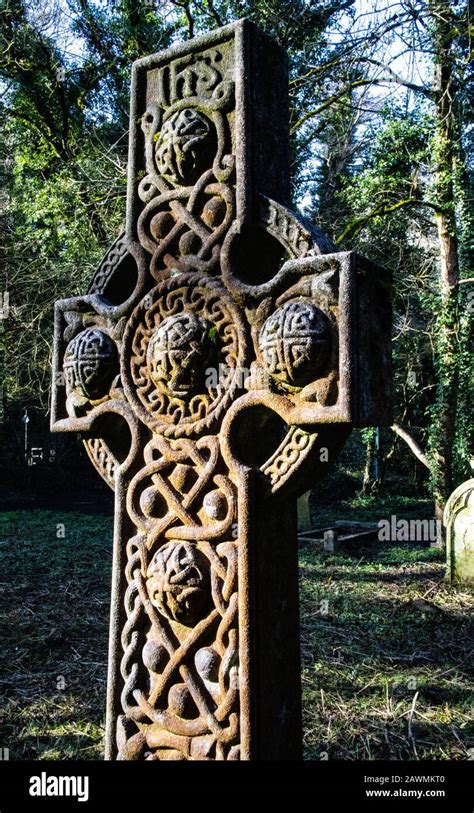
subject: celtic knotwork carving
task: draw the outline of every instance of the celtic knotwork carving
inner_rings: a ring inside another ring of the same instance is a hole
[[[305,257],[334,250],[334,246],[329,238],[316,226],[300,217],[296,217],[293,211],[261,194],[258,200],[258,215],[259,221],[266,231],[285,246],[290,257]]]
[[[147,589],[152,603],[163,615],[190,626],[198,621],[209,600],[208,583],[208,570],[206,557],[195,546],[188,542],[173,540],[162,546],[155,554],[147,570]]]
[[[139,195],[145,205],[139,217],[137,226],[140,243],[152,256],[150,270],[157,281],[172,270],[214,271],[219,258],[221,242],[235,215],[234,188],[230,182],[234,169],[234,158],[227,110],[233,103],[233,82],[227,78],[233,71],[228,52],[216,48],[202,54],[200,59],[192,64],[185,60],[173,62],[170,70],[160,70],[158,78],[159,95],[155,103],[149,106],[142,119],[142,128],[145,136],[146,172],[139,185]]]
[[[208,168],[212,161],[215,151],[215,136],[211,122],[196,110],[191,108],[186,108],[173,114],[163,125],[155,149],[155,161],[159,174],[173,185],[189,185],[197,181],[204,170]]]
[[[138,529],[149,536],[149,546],[153,545],[155,539],[163,535],[167,538],[176,538],[193,540],[214,539],[230,531],[234,509],[234,498],[232,485],[228,477],[218,473],[219,447],[217,438],[206,436],[195,443],[184,438],[173,442],[173,447],[158,434],[145,450],[145,465],[131,482],[128,498],[128,511]]]
[[[283,384],[297,387],[301,387],[318,377],[325,365],[330,351],[331,331],[329,320],[321,310],[308,301],[301,300],[287,303],[273,313],[266,321],[260,331],[259,338],[259,348],[264,365],[272,377]]]
[[[184,313],[166,317],[155,331],[148,345],[147,358],[151,380],[156,387],[172,397],[186,398],[204,387],[206,370],[213,363],[213,354],[211,324],[193,313],[183,312]]]
[[[185,440],[169,442],[157,435],[145,448],[145,466],[134,479],[127,499],[129,514],[137,528],[137,535],[129,541],[126,573],[129,583],[126,600],[127,619],[122,638],[124,653],[122,668],[124,683],[122,702],[124,711],[118,745],[123,759],[144,757],[149,759],[234,758],[238,755],[239,720],[235,712],[239,692],[234,676],[237,663],[237,542],[231,538],[231,522],[235,515],[234,489],[229,479],[219,473],[219,453],[217,437],[205,437],[196,442]],[[149,691],[144,691],[143,668],[148,672]]]
[[[100,438],[84,439],[84,445],[87,453],[92,463],[111,488],[115,489],[115,478],[118,467],[118,462],[108,446],[103,439]]]
[[[103,293],[106,286],[121,261],[126,257],[128,250],[127,242],[124,234],[120,234],[115,242],[108,251],[106,256],[100,265],[91,282],[88,293],[90,294]]]
[[[124,337],[124,342],[131,365],[123,370],[124,385],[140,418],[152,428],[170,436],[178,436],[198,432],[216,422],[241,386],[239,370],[245,363],[247,351],[245,333],[238,309],[218,282],[198,275],[184,275],[162,282],[145,297],[130,317]],[[211,374],[216,368],[225,370],[225,375],[218,378]]]
[[[291,427],[283,442],[275,451],[271,458],[268,459],[262,467],[262,471],[269,479],[272,491],[276,491],[284,483],[288,480],[294,470],[298,468],[303,457],[307,455],[311,450],[316,440],[316,433],[310,433],[298,427]]]
[[[104,331],[94,328],[89,328],[79,333],[67,346],[64,355],[64,371],[66,379],[67,405],[69,414],[74,415],[77,408],[90,401],[98,401],[107,395],[113,380],[118,371],[118,356],[116,344]]]
[[[234,193],[228,184],[216,183],[211,172],[205,172],[191,190],[186,188],[172,196],[168,193],[163,193],[153,198],[143,211],[138,221],[138,233],[142,246],[152,254],[150,270],[157,281],[171,271],[182,271],[197,270],[205,272],[213,271],[216,267],[219,259],[221,242],[235,215]]]

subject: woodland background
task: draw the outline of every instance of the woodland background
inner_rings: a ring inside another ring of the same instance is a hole
[[[339,249],[355,249],[393,270],[395,315],[393,340],[395,427],[382,430],[379,450],[374,429],[356,433],[337,471],[341,481],[349,477],[353,491],[369,495],[399,487],[431,497],[439,514],[450,490],[469,475],[470,389],[469,347],[473,337],[474,313],[472,209],[472,23],[465,0],[326,0],[200,1],[182,0],[1,0],[0,23],[1,132],[0,141],[1,203],[0,290],[9,294],[9,317],[0,319],[1,463],[5,487],[11,486],[11,471],[18,465],[17,480],[23,482],[23,415],[29,411],[29,442],[45,448],[44,460],[55,459],[55,466],[43,466],[42,479],[54,483],[80,456],[77,440],[48,437],[53,301],[85,291],[95,267],[122,227],[125,206],[130,64],[135,59],[246,15],[289,51],[294,205],[328,231]]]

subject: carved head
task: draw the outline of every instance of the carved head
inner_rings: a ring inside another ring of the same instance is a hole
[[[184,541],[172,540],[161,547],[155,554],[147,570],[147,588],[152,604],[165,616],[186,625],[191,625],[197,622],[208,609],[209,599],[209,563],[206,557],[194,544]]]
[[[212,161],[215,150],[215,133],[212,123],[202,114],[192,108],[186,108],[173,114],[163,125],[155,149],[155,161],[160,175],[174,185],[190,185],[196,182],[202,173],[212,165]]]
[[[211,325],[199,316],[189,312],[166,317],[155,331],[148,345],[147,361],[150,371],[150,377],[155,386],[172,396],[184,398],[201,389],[212,356]]]

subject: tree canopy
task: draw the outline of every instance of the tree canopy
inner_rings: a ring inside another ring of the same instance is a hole
[[[434,499],[440,508],[453,485],[468,473],[471,379],[469,359],[474,317],[472,215],[472,61],[468,3],[463,0],[406,0],[380,3],[373,0],[256,0],[168,0],[2,0],[0,11],[0,80],[2,84],[0,154],[3,188],[0,290],[9,292],[10,308],[0,327],[0,351],[4,420],[14,420],[24,406],[36,407],[46,420],[49,404],[52,307],[55,299],[83,291],[104,251],[122,229],[125,207],[130,65],[133,60],[247,15],[289,52],[294,204],[329,232],[340,250],[355,249],[392,269],[394,277],[395,328],[393,337],[396,404],[393,440],[385,445],[385,463],[394,457],[394,445],[402,439],[427,471]],[[366,432],[368,450],[374,434]]]

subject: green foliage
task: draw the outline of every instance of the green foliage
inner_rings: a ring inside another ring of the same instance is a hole
[[[456,305],[444,307],[439,272],[442,249],[435,219],[442,213],[457,242],[460,277],[472,277],[472,176],[469,152],[472,141],[472,101],[467,90],[473,74],[468,59],[467,2],[439,5],[437,0],[415,0],[413,8],[402,6],[395,18],[371,5],[362,16],[353,0],[256,0],[189,0],[163,3],[134,0],[66,0],[68,16],[58,0],[4,0],[0,10],[0,79],[4,87],[0,112],[6,123],[0,135],[0,157],[4,188],[1,288],[10,291],[10,316],[0,332],[0,356],[3,360],[2,390],[6,419],[29,405],[48,413],[53,301],[85,290],[97,262],[121,229],[125,211],[130,62],[139,57],[246,15],[286,48],[289,55],[294,199],[303,201],[310,215],[331,235],[340,249],[355,249],[394,271],[394,371],[397,421],[410,430],[429,455],[434,494],[468,474],[470,385],[469,343],[473,332],[468,285],[461,286]],[[455,406],[456,415],[449,442],[445,442],[446,415]],[[387,465],[394,465],[395,456],[386,442]],[[401,67],[396,48],[405,52]]]
[[[370,219],[372,228],[376,229],[383,225],[385,218],[381,210],[395,203],[409,199],[414,202],[422,200],[430,157],[430,142],[433,132],[433,119],[426,112],[415,109],[407,113],[396,105],[383,108],[378,119],[367,129],[365,150],[359,154],[357,164],[351,174],[347,179],[340,194],[341,198],[358,217],[368,212],[374,212]]]

